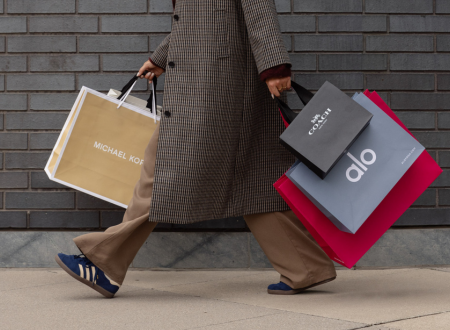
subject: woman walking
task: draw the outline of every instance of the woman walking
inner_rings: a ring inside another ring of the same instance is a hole
[[[146,149],[140,177],[121,224],[109,228],[104,232],[89,233],[75,238],[74,242],[83,254],[78,256],[58,254],[55,261],[71,275],[107,297],[113,297],[124,280],[129,265],[158,222],[185,224],[214,219],[242,216],[274,268],[281,274],[280,283],[269,285],[268,292],[274,294],[294,294],[314,286],[333,280],[336,276],[334,265],[272,186],[295,160],[279,143],[278,138],[284,128],[274,97],[279,97],[286,101],[284,90],[291,88],[290,60],[282,39],[274,0],[179,0],[175,3],[171,32],[162,42],[139,71],[140,78],[150,81],[165,72],[165,80],[162,118]]]

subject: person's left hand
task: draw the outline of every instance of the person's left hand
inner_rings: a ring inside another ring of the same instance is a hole
[[[291,77],[282,77],[276,78],[278,77],[275,77],[271,78],[267,78],[265,81],[272,95],[272,99],[274,96],[279,97],[281,92],[285,90],[289,90],[291,87]]]
[[[148,59],[140,69],[137,75],[138,76],[142,79],[143,78],[147,79],[149,83],[150,84],[155,76],[158,77],[163,73],[165,72],[165,70],[156,65],[155,65],[149,60]],[[145,76],[143,75],[144,71],[148,71],[148,72]]]

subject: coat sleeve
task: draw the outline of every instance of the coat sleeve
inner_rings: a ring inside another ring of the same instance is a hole
[[[291,65],[289,64],[280,64],[280,65],[264,70],[260,75],[260,80],[264,82],[266,79],[276,77],[291,77],[291,68],[290,70]]]
[[[281,35],[279,22],[275,5],[273,0],[241,0],[249,39],[258,70],[259,75],[265,70],[281,64],[288,64],[292,65]]]
[[[169,46],[170,42],[171,32],[170,34],[166,36],[166,38],[162,41],[149,58],[150,61],[156,65],[164,69],[166,68],[168,51]]]

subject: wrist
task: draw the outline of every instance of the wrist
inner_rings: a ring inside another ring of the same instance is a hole
[[[156,64],[151,58],[150,56],[149,58],[148,58],[151,63],[155,66],[163,70],[164,72],[165,70],[165,69]]]

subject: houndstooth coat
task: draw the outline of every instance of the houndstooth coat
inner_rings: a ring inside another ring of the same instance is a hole
[[[292,164],[295,159],[279,143],[279,136],[285,128],[276,105],[266,84],[259,79],[259,73],[269,68],[285,63],[292,64],[282,39],[274,0],[176,0],[171,31],[149,58],[156,64],[165,69],[163,104],[164,114],[161,119],[155,169],[155,175],[149,221],[184,224],[207,220],[267,212],[284,211],[289,209],[272,185]],[[287,101],[283,92],[282,99]]]

